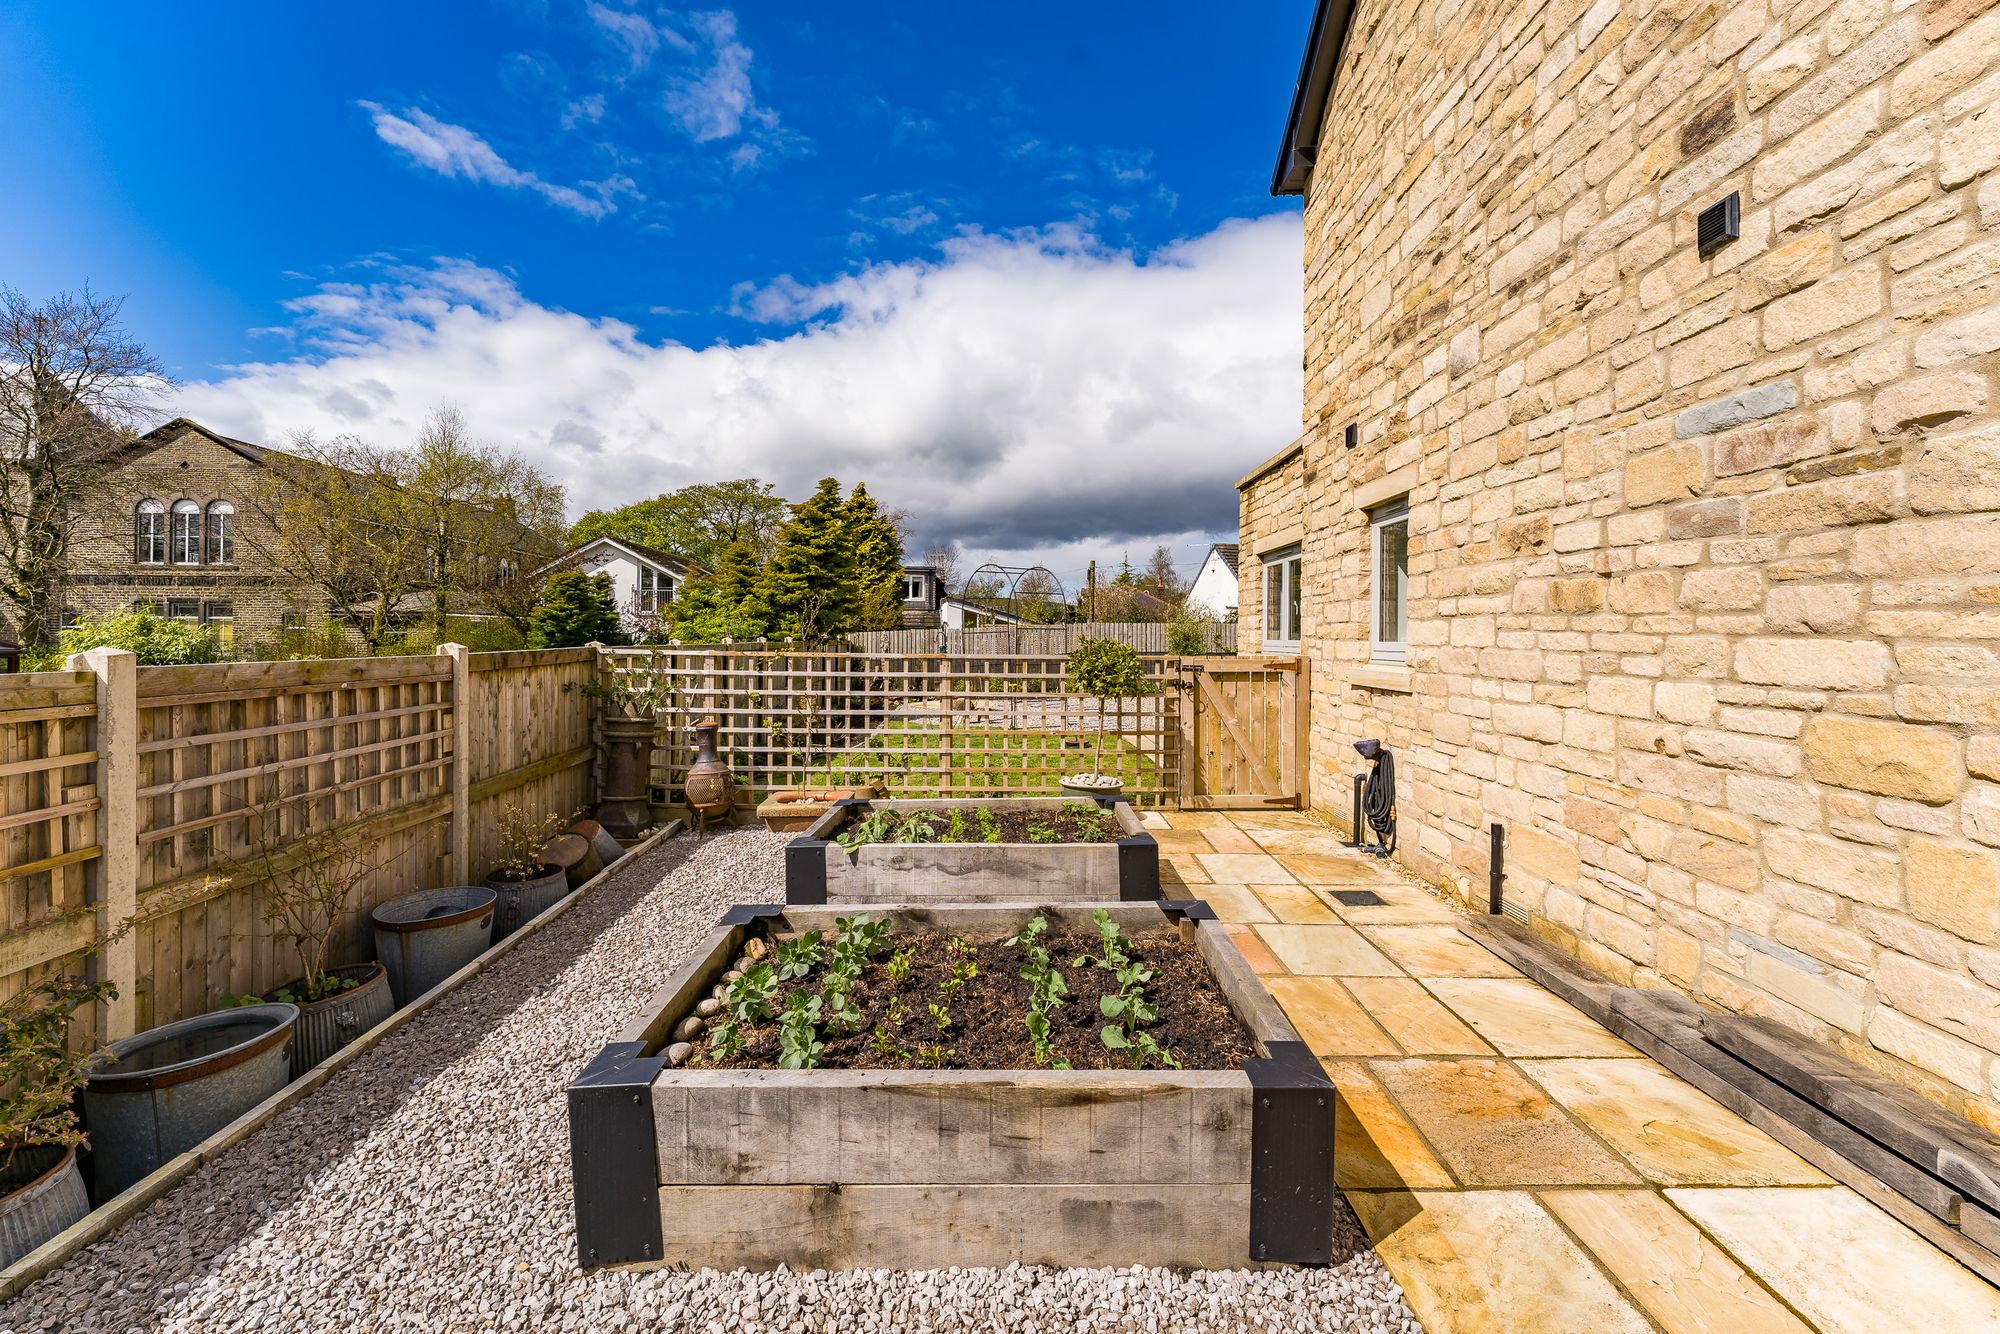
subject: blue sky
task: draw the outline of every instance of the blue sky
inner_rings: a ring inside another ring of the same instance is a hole
[[[24,187],[0,214],[0,280],[35,295],[83,283],[128,297],[127,320],[185,386],[164,405],[277,445],[302,429],[401,444],[431,403],[455,401],[493,442],[528,453],[570,483],[573,512],[701,477],[756,471],[795,491],[823,471],[867,479],[909,510],[920,536],[1067,561],[1156,538],[1189,547],[1230,525],[1233,477],[1290,438],[1297,402],[1297,205],[1267,196],[1268,174],[1310,10],[1307,1],[1073,5],[758,4],[707,11],[612,0],[507,0],[489,5],[0,6],[0,177]],[[1114,457],[1136,454],[1181,465],[1180,486],[1150,477],[1113,506]]]

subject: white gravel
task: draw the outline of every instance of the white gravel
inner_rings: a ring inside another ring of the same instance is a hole
[[[589,1330],[813,1331],[1330,1330],[1420,1334],[1420,1327],[1342,1204],[1341,1262],[1320,1270],[1179,1272],[1168,1270],[961,1269],[921,1272],[582,1272],[575,1266],[564,1086],[731,902],[780,900],[782,836],[741,832],[673,842],[625,870],[558,920],[337,1074],[324,1087],[0,1310],[2,1331]]]

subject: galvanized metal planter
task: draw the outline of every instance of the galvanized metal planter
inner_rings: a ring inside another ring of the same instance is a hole
[[[974,843],[867,844],[850,852],[836,842],[843,829],[874,811],[989,807],[997,811],[1056,811],[1077,801],[1072,797],[843,801],[788,845],[786,855],[786,901],[790,904],[818,904],[1047,901],[1058,902],[1145,901],[1161,897],[1158,846],[1127,802],[1100,803],[1116,817],[1123,835],[1114,842],[1094,844]]]
[[[194,1016],[110,1044],[107,1057],[92,1073],[82,1095],[94,1166],[95,1199],[103,1202],[217,1131],[289,1082],[287,1047],[299,1014],[295,1005],[263,1003]]]
[[[91,1207],[74,1150],[63,1146],[34,1145],[17,1150],[11,1163],[0,1173],[0,1197],[0,1269],[5,1267],[84,1217]]]
[[[299,1019],[294,1029],[289,1050],[290,1070],[295,1077],[314,1067],[389,1016],[396,1008],[385,967],[373,962],[329,970],[331,976],[354,979],[359,986],[315,1001],[298,1003]],[[304,985],[302,981],[286,989],[296,990]]]
[[[1326,1263],[1332,1258],[1334,1089],[1315,1058],[1204,903],[890,906],[882,914],[899,929],[946,929],[977,940],[1011,936],[1037,911],[1087,931],[1092,909],[1103,905],[1128,932],[1175,925],[1196,943],[1218,987],[1252,1038],[1256,1055],[1230,1070],[743,1070],[667,1066],[663,1052],[674,1030],[754,935],[833,928],[837,908],[737,906],[568,1088],[579,1261],[585,1266],[669,1264],[730,1269],[1055,1265],[1237,1267],[1257,1262]]]
[[[570,889],[566,872],[561,867],[542,863],[543,874],[528,880],[510,879],[497,872],[487,878],[485,886],[496,895],[495,913],[491,929],[491,942],[496,943],[564,897]]]
[[[386,969],[397,1006],[410,1003],[482,953],[491,943],[497,898],[493,890],[480,886],[447,886],[405,894],[375,908],[371,914],[377,957]]]

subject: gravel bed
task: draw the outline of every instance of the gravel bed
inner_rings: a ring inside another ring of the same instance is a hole
[[[1330,1330],[1420,1334],[1420,1327],[1342,1203],[1341,1261],[1325,1269],[1198,1272],[1024,1268],[848,1273],[582,1272],[575,1266],[564,1086],[731,902],[782,900],[782,836],[746,831],[673,841],[624,869],[558,919],[113,1233],[0,1309],[0,1331],[601,1330],[799,1331]]]

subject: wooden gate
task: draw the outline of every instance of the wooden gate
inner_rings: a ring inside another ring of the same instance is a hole
[[[1179,658],[1177,685],[1181,692],[1180,806],[1195,809],[1299,807],[1305,787],[1307,731],[1307,676],[1302,659],[1222,656]]]

